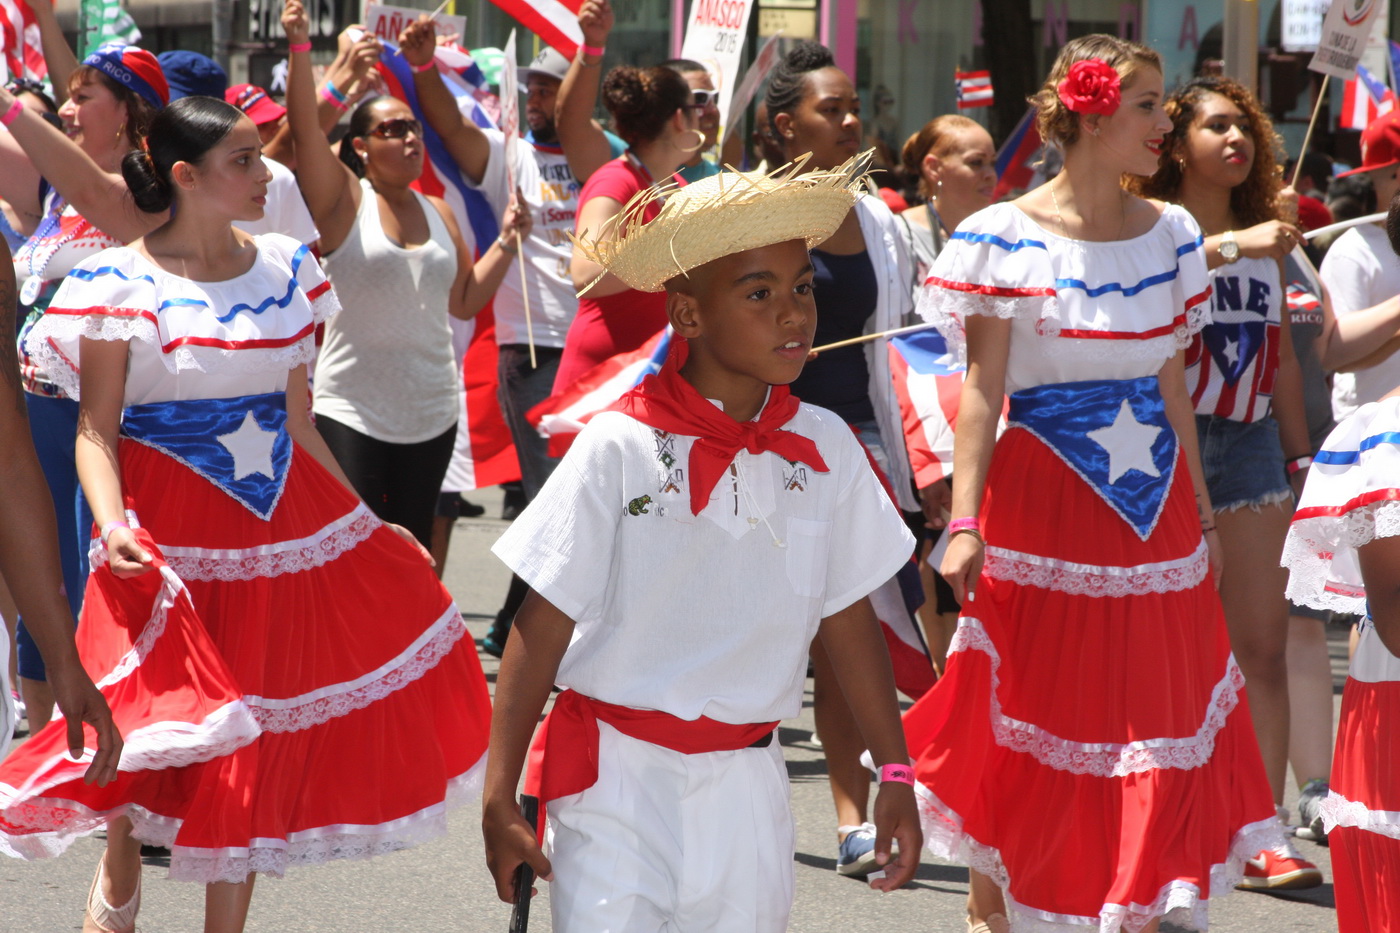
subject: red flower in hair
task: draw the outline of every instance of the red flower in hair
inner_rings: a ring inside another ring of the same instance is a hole
[[[1101,59],[1089,58],[1074,63],[1057,87],[1058,97],[1068,109],[1077,113],[1111,115],[1117,110],[1121,102],[1121,80],[1117,70]]]

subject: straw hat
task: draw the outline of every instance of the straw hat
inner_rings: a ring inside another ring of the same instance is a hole
[[[685,186],[657,185],[638,193],[593,237],[586,231],[574,240],[588,259],[597,263],[632,288],[646,292],[662,291],[666,281],[721,257],[795,239],[804,239],[810,250],[833,235],[853,206],[869,187],[867,173],[874,150],[860,154],[833,170],[801,172],[810,154],[770,173],[725,171]],[[645,210],[656,201],[665,201],[660,213],[648,223],[642,221]],[[597,279],[579,293],[585,294]]]

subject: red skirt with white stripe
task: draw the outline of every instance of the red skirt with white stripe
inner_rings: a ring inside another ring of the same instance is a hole
[[[1338,921],[1341,933],[1397,933],[1400,929],[1400,738],[1395,727],[1400,721],[1400,680],[1367,682],[1349,676],[1345,686],[1329,796],[1321,805],[1332,854]],[[1377,649],[1385,653],[1388,669],[1400,669],[1398,663],[1369,631],[1358,646],[1354,669],[1364,650]]]
[[[261,520],[220,490],[162,452],[123,439],[120,454],[127,507],[140,517],[142,543],[157,554],[157,570],[120,581],[96,558],[77,639],[83,663],[104,693],[126,741],[119,779],[103,789],[81,783],[85,764],[68,761],[62,719],[26,741],[0,767],[0,851],[31,858],[54,855],[116,814],[132,817],[138,839],[172,848],[171,877],[182,880],[239,882],[251,871],[282,875],[288,866],[391,852],[442,832],[446,806],[479,790],[491,709],[476,651],[452,599],[416,550],[385,526],[306,452],[295,448],[281,501],[269,522]]]
[[[1153,918],[1168,915],[1202,926],[1210,894],[1227,892],[1241,876],[1244,860],[1278,839],[1273,804],[1200,533],[1188,471],[1180,455],[1162,516],[1145,543],[1056,454],[1028,431],[1012,428],[995,447],[981,521],[987,542],[987,563],[960,620],[943,679],[905,715],[905,731],[915,763],[925,835],[934,854],[964,862],[1002,885],[1014,929],[1139,930]]]

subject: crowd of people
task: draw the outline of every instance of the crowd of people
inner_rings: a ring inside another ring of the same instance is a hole
[[[1395,449],[1400,432],[1400,212],[1323,239],[1306,231],[1388,208],[1400,194],[1400,112],[1383,115],[1362,134],[1362,164],[1342,174],[1315,152],[1286,185],[1281,141],[1251,90],[1216,74],[1167,89],[1155,51],[1105,34],[1070,40],[1031,103],[1060,169],[1042,185],[997,201],[996,141],[975,119],[936,115],[902,146],[898,192],[871,184],[856,85],[818,42],[794,42],[766,80],[745,172],[720,156],[714,77],[688,59],[602,69],[614,18],[609,0],[582,2],[577,56],[546,49],[520,71],[522,130],[516,141],[465,114],[434,62],[445,38],[426,15],[397,37],[413,94],[383,94],[380,43],[351,27],[318,77],[304,0],[285,0],[286,100],[228,78],[208,57],[106,44],[79,62],[38,3],[50,85],[17,80],[0,91],[0,204],[8,261],[0,266],[0,471],[14,491],[0,506],[0,607],[15,641],[0,731],[23,709],[31,736],[0,762],[0,852],[29,859],[60,854],[78,834],[107,831],[83,918],[86,933],[134,931],[140,906],[141,844],[169,847],[171,877],[207,885],[205,933],[243,930],[257,874],[396,851],[442,831],[445,806],[481,795],[487,860],[503,901],[522,863],[550,882],[555,930],[785,930],[792,899],[794,834],[777,723],[798,713],[807,677],[832,795],[835,870],[889,891],[908,883],[923,848],[971,867],[971,933],[1068,928],[1154,933],[1165,918],[1203,926],[1212,894],[1321,885],[1291,837],[1332,843],[1342,931],[1400,930],[1400,795],[1388,733],[1399,702]],[[441,579],[462,445],[464,322],[493,308],[499,409],[515,447],[525,508],[493,548],[513,576],[489,631],[475,644]],[[664,332],[661,369],[597,412],[561,458],[529,413]],[[954,433],[939,457],[920,447],[921,407],[896,378],[890,335],[919,325],[955,373],[935,401]],[[489,207],[500,235],[484,243],[445,200],[420,192],[430,136]],[[1334,757],[1328,627],[1355,624],[1353,660]],[[926,680],[893,661],[892,616],[918,618]],[[547,833],[525,823],[515,800],[521,778],[547,809]],[[493,701],[477,651],[502,659]],[[1299,793],[1297,825],[1283,805],[1290,768]]]

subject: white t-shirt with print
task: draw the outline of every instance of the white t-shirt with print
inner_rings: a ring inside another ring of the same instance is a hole
[[[1333,311],[1337,318],[1374,306],[1400,293],[1400,260],[1391,249],[1384,228],[1375,224],[1365,224],[1346,231],[1329,249],[1320,270],[1321,278],[1329,293]],[[1363,404],[1376,401],[1400,384],[1400,354],[1395,354],[1373,367],[1353,373],[1334,374],[1332,400],[1334,416],[1339,421]]]
[[[556,682],[604,702],[662,711],[689,721],[702,716],[733,724],[781,720],[799,713],[810,645],[821,619],[844,609],[891,578],[912,553],[913,539],[848,426],[831,412],[804,404],[785,428],[813,439],[829,470],[825,474],[773,454],[740,452],[698,516],[691,513],[687,472],[693,437],[659,432],[619,412],[602,412],[587,425],[534,501],[495,544],[493,550],[517,575],[576,622],[572,638]]]
[[[533,216],[533,227],[522,248],[526,262],[531,324],[535,346],[562,348],[578,304],[570,274],[572,246],[567,234],[573,232],[581,185],[575,178],[564,154],[542,151],[521,138],[516,145],[516,181]],[[519,269],[513,269],[504,278],[493,300],[497,343],[503,345],[528,343]],[[496,130],[483,130],[491,149],[479,188],[498,218],[503,216],[509,200],[503,134]]]

